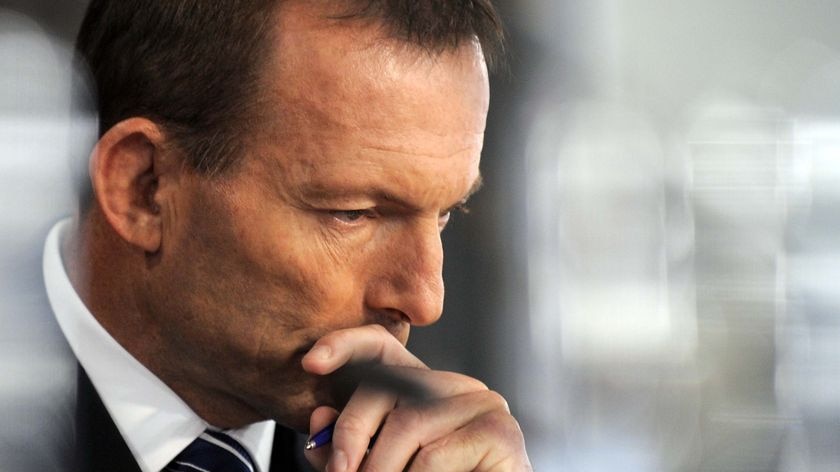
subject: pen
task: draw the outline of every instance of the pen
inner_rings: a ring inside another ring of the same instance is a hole
[[[304,448],[306,450],[313,450],[329,444],[331,441],[336,422],[332,422],[313,436],[305,443]],[[371,448],[376,440],[378,432],[370,439],[369,448]]]
[[[336,423],[333,422],[321,430],[313,436],[306,442],[304,446],[305,450],[313,450],[321,447],[331,442],[332,437],[334,428]]]

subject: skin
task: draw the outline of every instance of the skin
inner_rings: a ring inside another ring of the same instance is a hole
[[[241,164],[222,176],[207,178],[191,172],[160,126],[140,117],[121,122],[103,135],[92,155],[90,168],[96,201],[64,249],[72,282],[96,318],[122,345],[168,385],[200,416],[217,427],[233,428],[269,417],[302,431],[321,428],[338,417],[333,444],[307,456],[315,466],[333,471],[356,470],[362,463],[369,438],[382,425],[379,441],[364,463],[366,470],[402,470],[410,463],[413,470],[529,470],[520,430],[503,399],[476,380],[459,374],[431,371],[404,348],[411,327],[431,324],[441,316],[443,297],[441,232],[453,208],[464,202],[480,183],[479,162],[488,103],[487,74],[479,46],[471,44],[433,56],[384,39],[372,25],[331,22],[309,4],[289,2],[277,16],[276,52],[263,75],[260,119],[253,121]],[[433,392],[434,400],[420,406],[362,386],[344,407],[331,397],[324,375],[353,360],[371,360],[404,369]]]

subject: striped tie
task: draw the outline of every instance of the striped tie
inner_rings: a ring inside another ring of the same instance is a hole
[[[255,472],[255,468],[248,452],[235,440],[229,436],[220,432],[207,430],[172,460],[164,470],[178,472]]]

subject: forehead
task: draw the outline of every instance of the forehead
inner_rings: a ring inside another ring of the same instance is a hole
[[[264,87],[270,102],[277,103],[282,110],[282,127],[285,132],[306,130],[325,132],[364,128],[367,136],[378,144],[398,148],[405,132],[422,135],[450,150],[470,147],[483,135],[489,95],[486,67],[478,44],[466,44],[457,49],[440,53],[429,53],[386,37],[378,25],[362,20],[338,20],[329,18],[330,11],[307,2],[289,2],[282,5],[276,18],[275,48],[268,66]]]

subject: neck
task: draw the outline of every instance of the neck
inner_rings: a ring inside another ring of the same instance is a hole
[[[136,269],[136,259],[142,256],[113,232],[101,212],[95,206],[80,218],[76,230],[64,242],[62,252],[69,279],[75,290],[94,317],[120,344],[141,361],[152,346],[148,341],[151,326],[143,315],[138,289],[140,281]],[[146,340],[139,343],[137,333],[143,333]]]
[[[263,417],[237,398],[210,385],[203,385],[192,380],[201,376],[193,374],[188,362],[172,362],[175,357],[168,351],[159,334],[161,329],[166,329],[157,320],[166,319],[161,316],[152,316],[154,308],[145,293],[147,257],[143,251],[125,242],[111,228],[95,204],[79,221],[75,229],[63,243],[61,252],[70,282],[94,318],[121,346],[166,384],[199,416],[210,424],[222,428],[236,428],[259,420]]]

